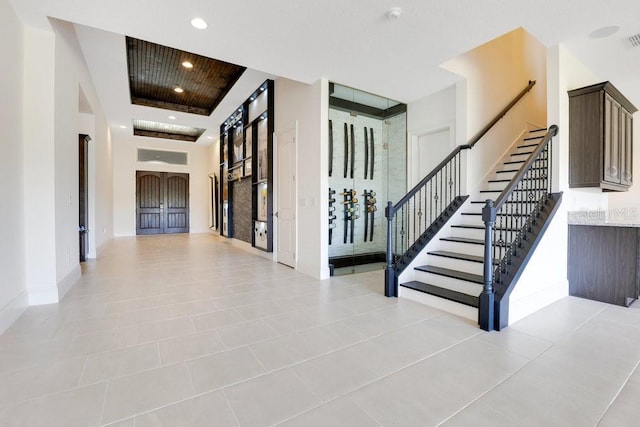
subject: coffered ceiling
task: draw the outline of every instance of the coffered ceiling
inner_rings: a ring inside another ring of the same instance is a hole
[[[268,76],[280,76],[310,84],[321,77],[403,102],[415,100],[452,84],[458,77],[440,68],[440,64],[513,29],[522,27],[548,47],[561,43],[602,80],[610,80],[635,104],[640,105],[640,49],[627,43],[627,37],[640,33],[640,0],[619,0],[608,2],[597,0],[461,0],[451,1],[429,0],[308,1],[294,0],[248,0],[223,2],[200,0],[171,1],[167,0],[106,1],[102,0],[10,0],[28,25],[47,26],[47,16],[74,23],[88,65],[110,123],[129,122],[133,117],[166,122],[149,111],[125,107],[129,103],[124,35],[246,67],[246,71],[204,124],[192,118],[193,114],[176,113],[177,123],[209,129],[218,124]],[[587,36],[594,31],[612,24],[621,29],[609,38],[594,39]],[[196,30],[189,23],[196,15],[210,24],[206,30]],[[389,19],[386,12],[395,5],[403,9],[398,19]]]

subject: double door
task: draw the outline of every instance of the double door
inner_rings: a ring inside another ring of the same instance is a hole
[[[189,175],[180,173],[136,171],[136,234],[141,235],[156,234],[189,233]]]

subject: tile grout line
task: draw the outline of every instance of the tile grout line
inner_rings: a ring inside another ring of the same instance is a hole
[[[611,400],[600,417],[595,424],[595,426],[599,425],[606,415],[609,410],[613,405],[626,386],[629,382],[631,378],[638,369],[640,365],[640,360],[639,360],[629,374],[625,380]]]
[[[556,346],[558,342],[550,342],[552,346],[550,346],[528,362],[496,384],[473,400],[469,402],[457,411],[439,423],[438,426],[441,425],[460,413],[465,409],[481,399],[500,385],[516,375],[516,374]],[[567,334],[567,337],[571,335],[604,310],[604,307],[579,324],[577,327]],[[490,405],[491,408],[500,414],[510,419],[511,417]],[[518,330],[520,332],[528,336],[548,342],[547,340],[529,334]]]
[[[280,424],[285,422],[323,406],[342,398],[372,384],[417,364],[423,361],[433,357],[445,351],[468,341],[481,334],[481,331],[468,337],[463,340],[450,345],[400,368],[395,369],[384,375],[375,378],[353,389],[338,395],[328,400],[322,402],[321,404],[287,418],[279,422]],[[375,421],[378,422],[373,416],[363,409],[366,414]],[[340,349],[349,348],[351,346],[346,346]],[[294,366],[299,363],[294,364],[289,366]]]

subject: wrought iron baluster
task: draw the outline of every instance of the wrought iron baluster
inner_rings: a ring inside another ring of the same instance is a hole
[[[405,206],[402,207],[401,214],[401,228],[400,232],[401,240],[401,253],[405,253],[405,241],[406,237],[405,224],[405,216],[407,212],[406,211]]]

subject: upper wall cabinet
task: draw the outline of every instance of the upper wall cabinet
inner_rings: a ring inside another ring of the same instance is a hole
[[[569,187],[594,187],[609,191],[627,191],[632,184],[633,114],[638,109],[609,82],[605,82],[567,92],[569,96],[570,133],[569,148]]]

